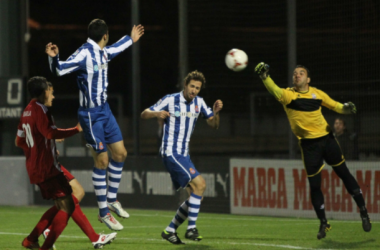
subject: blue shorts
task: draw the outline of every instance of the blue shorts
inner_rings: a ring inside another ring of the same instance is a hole
[[[87,146],[91,146],[97,153],[105,152],[107,151],[106,144],[111,144],[123,140],[121,132],[116,120],[109,107],[107,102],[101,106],[93,108],[78,108],[78,118],[83,130],[84,136],[87,143]]]
[[[199,173],[192,162],[189,156],[175,155],[171,155],[173,156],[164,156],[163,158],[163,162],[167,170],[170,174],[173,184],[176,190],[177,190],[181,187],[185,189],[191,180],[192,180],[199,175],[201,175]]]

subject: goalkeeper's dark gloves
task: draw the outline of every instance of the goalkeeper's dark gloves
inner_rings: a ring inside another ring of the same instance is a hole
[[[348,102],[344,104],[344,108],[347,110],[352,114],[356,114],[357,112],[357,110],[355,104],[351,102]]]
[[[255,73],[263,80],[264,80],[269,76],[268,72],[269,74],[269,65],[264,63],[265,62],[262,62],[258,64],[255,68]]]

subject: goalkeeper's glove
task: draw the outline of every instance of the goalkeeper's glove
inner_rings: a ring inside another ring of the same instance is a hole
[[[269,75],[268,76],[269,69],[269,65],[264,63],[265,62],[262,62],[258,64],[255,68],[255,73],[259,75],[261,79],[265,80]]]
[[[351,114],[356,114],[357,112],[357,110],[355,104],[351,102],[348,102],[344,104],[344,108],[350,111]]]

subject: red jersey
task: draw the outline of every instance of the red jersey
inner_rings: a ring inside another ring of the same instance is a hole
[[[59,164],[57,158],[55,139],[63,139],[79,132],[77,128],[63,130],[56,127],[52,117],[46,106],[33,99],[25,109],[20,119],[17,135],[17,145],[23,148],[26,156],[26,166],[29,177],[32,184],[40,183],[53,177],[62,172]]]

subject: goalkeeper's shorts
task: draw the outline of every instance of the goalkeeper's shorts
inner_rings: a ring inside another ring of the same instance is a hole
[[[334,136],[331,132],[327,135],[322,137],[311,139],[301,139],[299,143],[301,151],[303,161],[306,172],[308,177],[314,176],[320,173],[324,166],[324,161],[331,166],[334,167],[340,166],[345,160],[339,144]]]

